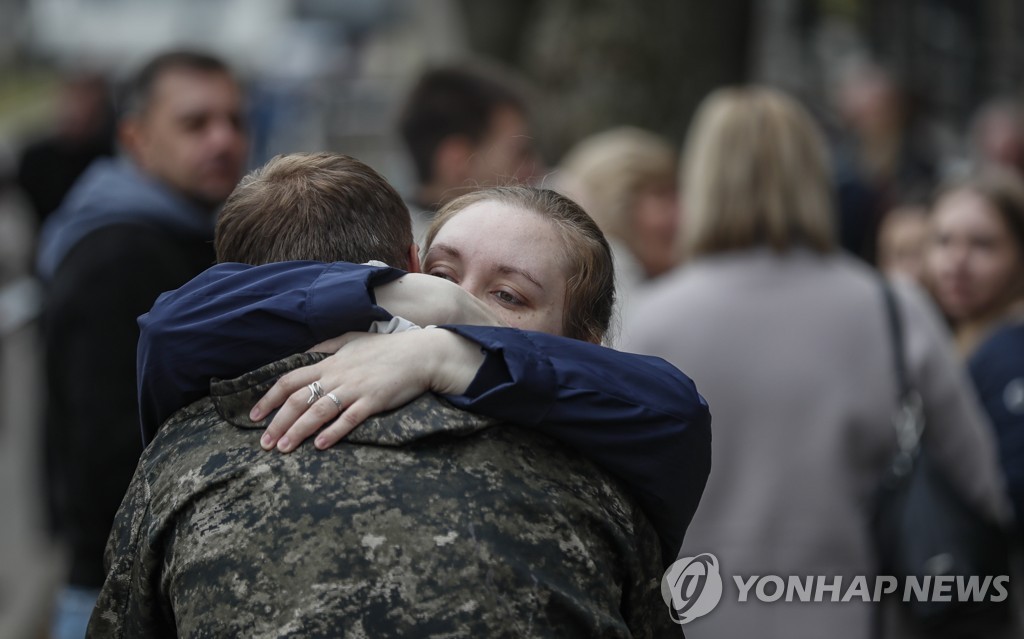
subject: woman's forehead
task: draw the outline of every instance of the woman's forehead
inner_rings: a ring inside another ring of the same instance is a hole
[[[1000,227],[1002,221],[997,209],[984,195],[971,190],[964,189],[951,192],[945,195],[936,205],[933,217],[935,224],[941,227]]]
[[[484,244],[509,247],[521,247],[537,241],[542,241],[547,244],[561,245],[560,235],[552,222],[531,211],[499,202],[483,201],[469,206],[452,217],[438,232],[435,238],[436,243],[447,237],[448,242],[455,241],[465,242],[471,246]]]
[[[501,262],[521,268],[564,276],[564,261],[565,249],[561,234],[551,221],[532,211],[499,202],[485,201],[471,205],[453,216],[436,234],[430,252],[436,247],[454,249],[464,258],[485,258],[490,261]]]

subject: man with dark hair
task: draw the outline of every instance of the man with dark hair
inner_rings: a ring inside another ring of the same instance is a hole
[[[206,54],[183,51],[162,54],[145,65],[134,81],[117,131],[126,158],[97,160],[87,169],[42,231],[37,269],[47,285],[45,320],[46,363],[49,400],[46,419],[49,491],[56,529],[70,547],[69,589],[58,603],[58,635],[81,636],[88,615],[68,613],[77,600],[87,610],[103,582],[102,552],[115,514],[141,452],[136,394],[135,353],[138,339],[137,316],[148,310],[161,292],[178,287],[212,264],[213,215],[242,175],[247,150],[241,87],[224,63]]]
[[[418,182],[413,213],[414,238],[421,241],[434,211],[449,200],[475,188],[530,182],[537,172],[538,158],[530,132],[525,103],[511,86],[492,76],[473,70],[457,68],[437,68],[424,74],[411,91],[400,120],[400,132],[412,158]]]
[[[435,395],[425,394],[401,409],[371,418],[338,446],[322,451],[307,444],[286,455],[262,451],[258,440],[266,422],[251,422],[248,410],[279,376],[324,357],[308,352],[271,363],[236,379],[210,383],[210,394],[172,415],[144,452],[112,531],[106,557],[110,570],[89,627],[89,637],[225,636],[382,637],[427,636],[661,636],[673,627],[658,588],[661,565],[658,538],[648,519],[609,475],[544,436],[458,410]],[[394,189],[380,187],[381,177],[354,159],[324,154],[283,155],[244,179],[227,204],[217,230],[218,254],[262,267],[225,262],[211,270],[261,274],[248,293],[256,305],[296,263],[273,263],[273,253],[288,257],[309,247],[331,262],[348,256],[337,251],[401,253],[409,248],[410,219],[394,214],[404,206]],[[416,276],[375,265],[382,286],[370,287],[365,265],[320,263],[325,295],[343,296],[346,273],[357,273],[352,301],[365,307],[370,289],[382,306],[387,284]],[[362,229],[339,222],[329,246],[311,240],[330,216],[398,229],[384,247]],[[202,275],[184,287],[203,304],[218,304],[217,281]],[[295,311],[306,318],[324,310],[307,299]],[[274,216],[284,217],[297,231],[281,238]],[[428,283],[459,289],[443,279],[420,275]],[[236,234],[268,234],[249,242],[239,242]],[[233,334],[223,336],[244,350],[248,345]],[[463,339],[435,327],[439,339]],[[365,318],[355,318],[353,331],[365,326]],[[344,200],[365,211],[345,210]]]

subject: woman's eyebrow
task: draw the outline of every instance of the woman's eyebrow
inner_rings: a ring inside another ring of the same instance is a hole
[[[442,253],[449,257],[456,259],[462,258],[459,250],[447,244],[435,244],[426,252],[425,258],[430,256],[436,252]]]
[[[531,282],[538,288],[544,292],[545,288],[536,277],[526,270],[508,265],[500,265],[494,270],[503,275],[519,275]],[[447,244],[434,244],[427,252],[424,259],[431,257],[435,252],[439,252],[452,259],[461,259],[461,252],[456,248]]]
[[[506,265],[499,265],[496,270],[500,273],[505,275],[512,274],[520,275],[532,283],[537,287],[543,291],[544,287],[538,280],[528,272],[522,269]]]

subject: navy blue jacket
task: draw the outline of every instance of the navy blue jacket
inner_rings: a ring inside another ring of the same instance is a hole
[[[986,340],[968,360],[968,368],[979,397],[995,429],[1001,463],[1004,471],[1019,527],[1024,533],[1024,526],[1019,525],[1024,519],[1024,323],[1001,328]]]
[[[702,494],[710,469],[710,416],[707,404],[688,377],[660,358],[624,353],[583,341],[517,329],[459,325],[445,327],[482,346],[486,360],[465,395],[444,397],[456,406],[505,421],[535,427],[540,432],[579,451],[624,481],[660,533],[665,562],[673,561]],[[174,411],[208,394],[210,378],[231,378],[351,330],[366,330],[372,321],[390,319],[390,315],[374,303],[372,288],[402,276],[403,270],[345,263],[285,262],[254,267],[230,263],[216,265],[181,288],[162,295],[149,313],[140,317],[141,335],[138,354],[139,398],[144,440],[148,441]]]

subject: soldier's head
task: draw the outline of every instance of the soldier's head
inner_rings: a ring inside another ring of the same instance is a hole
[[[501,184],[526,183],[536,175],[538,159],[530,133],[525,103],[509,84],[477,71],[459,68],[438,68],[424,74],[413,89],[401,117],[400,130],[414,163],[421,190],[420,198],[433,200],[421,203],[426,205],[441,204],[471,189]]]
[[[609,246],[598,226],[577,203],[553,191],[526,187],[496,187],[469,193],[454,200],[439,211],[426,237],[423,267],[425,273],[450,279],[486,303],[510,326],[549,333],[597,343],[601,342],[609,327],[615,297],[613,264]]]
[[[247,153],[247,138],[244,122],[242,89],[226,64],[217,58],[199,52],[175,51],[157,56],[144,66],[131,81],[126,91],[119,128],[119,140],[123,148],[142,171],[205,207],[215,208],[231,193],[242,174]]]
[[[237,262],[256,265],[282,261],[300,260],[364,262],[378,260],[406,270],[418,270],[418,259],[412,237],[410,216],[402,198],[384,178],[364,163],[345,155],[321,152],[279,155],[260,168],[246,175],[228,198],[220,214],[216,230],[215,245],[218,262]]]

